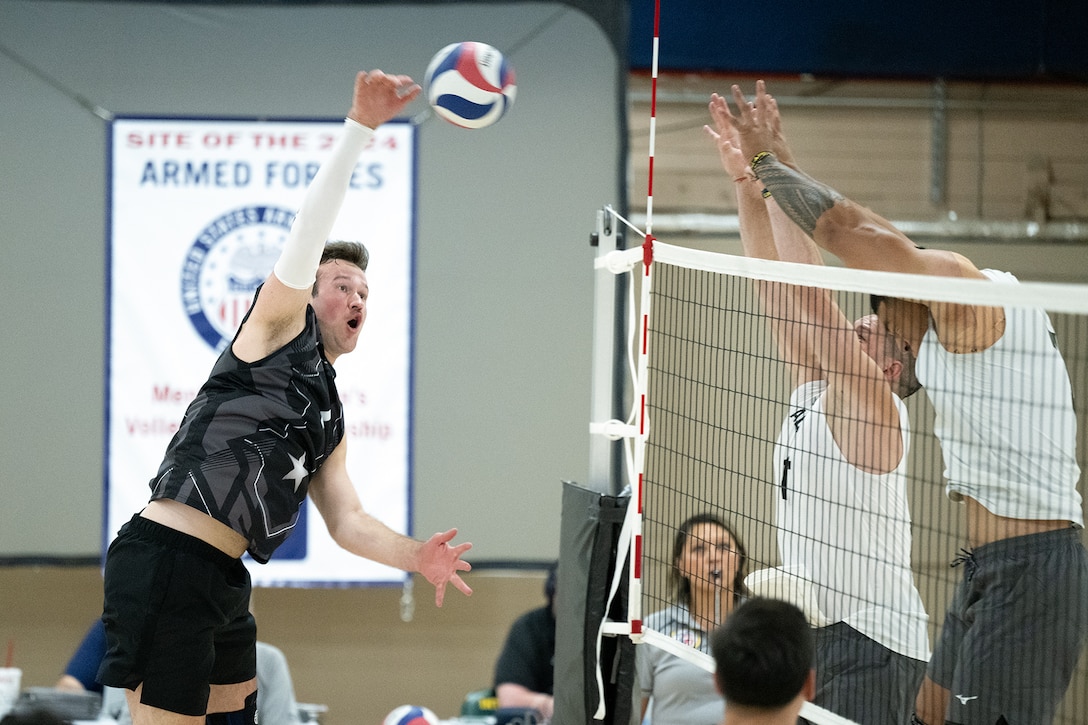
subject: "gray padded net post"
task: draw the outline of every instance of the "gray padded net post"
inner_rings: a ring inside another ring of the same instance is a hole
[[[635,673],[634,645],[627,636],[605,636],[602,641],[600,662],[604,693],[597,691],[597,632],[604,616],[617,621],[626,619],[627,587],[623,585],[609,608],[608,593],[617,566],[627,568],[627,551],[617,551],[617,543],[630,497],[610,496],[586,489],[573,482],[564,482],[562,506],[560,552],[557,589],[557,624],[555,662],[555,688],[554,725],[582,725],[593,722],[621,725],[631,722]],[[604,719],[594,720],[594,714],[603,695],[605,709]]]

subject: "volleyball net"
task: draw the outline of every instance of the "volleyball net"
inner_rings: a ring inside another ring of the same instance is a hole
[[[633,496],[623,531],[630,551],[628,620],[603,627],[713,672],[706,634],[744,597],[774,596],[800,605],[821,637],[843,626],[916,663],[928,660],[961,577],[976,566],[967,539],[965,507],[946,492],[943,440],[963,449],[973,432],[951,420],[938,420],[925,388],[891,403],[893,414],[871,419],[839,400],[858,402],[872,371],[846,357],[823,376],[798,363],[797,349],[848,334],[874,345],[880,329],[854,328],[853,321],[870,314],[871,295],[1005,308],[1009,344],[1022,339],[1020,311],[1044,310],[1052,328],[1044,337],[1058,346],[1061,371],[1040,369],[1026,390],[1022,381],[1001,382],[988,397],[964,391],[955,402],[1010,436],[1026,430],[1040,439],[1028,444],[1043,460],[1025,459],[1038,470],[1019,471],[999,509],[1015,518],[1065,518],[1014,507],[1030,505],[1015,486],[1050,486],[1069,502],[1053,479],[1072,476],[1083,501],[1088,440],[1088,286],[1035,283],[1005,284],[766,261],[673,246],[648,237],[643,246],[601,255],[596,262],[599,273],[622,276],[627,293],[628,418],[595,424],[595,433],[623,441],[625,477]],[[1068,608],[1052,614],[1058,625],[1084,615],[1083,601],[1073,592],[1055,595],[1043,571],[1034,581],[1019,583],[1008,616],[1032,610],[1031,597],[1068,599]],[[1054,722],[1073,725],[1088,711],[1088,657],[1082,651]],[[1014,649],[989,653],[1008,662],[1010,688],[1032,680],[1036,671],[1053,674],[1054,662],[1031,658],[1014,635]],[[834,697],[828,708],[807,704],[801,715],[816,725],[846,722]],[[805,311],[814,304],[829,304],[849,326],[828,325]],[[971,463],[999,472],[1016,466],[998,449]],[[700,534],[691,521],[727,526],[725,540]],[[1041,353],[1026,343],[1008,354],[1023,361]],[[1052,654],[1069,647],[1064,639],[1047,643]],[[1060,627],[1051,622],[1038,636],[1053,638]],[[1026,417],[1031,423],[1022,429],[1005,423]],[[891,357],[901,340],[883,340]],[[839,645],[840,659],[850,659],[850,645]],[[1022,441],[1009,440],[1008,452],[1024,448]],[[880,708],[875,698],[862,712]],[[833,402],[823,390],[837,391]]]

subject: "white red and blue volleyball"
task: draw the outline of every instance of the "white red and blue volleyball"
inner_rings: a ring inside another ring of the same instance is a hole
[[[439,725],[439,720],[433,711],[425,707],[410,705],[402,705],[391,711],[384,719],[383,725]]]
[[[464,128],[475,129],[486,127],[501,119],[513,104],[516,94],[516,80],[514,68],[497,49],[484,43],[468,41],[447,45],[432,58],[426,71],[424,82],[425,93],[429,103],[438,115],[450,123]]]

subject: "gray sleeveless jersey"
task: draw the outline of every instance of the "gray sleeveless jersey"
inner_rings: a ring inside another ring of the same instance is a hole
[[[336,372],[323,355],[314,309],[307,307],[305,329],[294,340],[262,360],[247,364],[237,359],[228,347],[217,360],[210,375],[187,410],[181,425],[171,442],[156,477],[151,481],[152,499],[173,499],[203,511],[247,538],[251,557],[265,564],[294,527],[312,476],[344,437],[343,412],[334,380]]]

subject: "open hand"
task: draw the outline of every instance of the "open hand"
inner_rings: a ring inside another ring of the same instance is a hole
[[[737,131],[732,122],[731,116],[726,99],[713,92],[709,104],[709,110],[714,123],[713,129],[710,125],[703,126],[706,133],[715,141],[718,148],[723,168],[735,179],[749,175],[748,160],[741,151]]]
[[[760,80],[757,84],[757,98],[756,105],[761,119],[769,131],[771,142],[770,149],[781,162],[793,168],[797,168],[792,152],[782,131],[781,119],[776,99],[766,92],[764,81]]]
[[[731,112],[727,103],[725,107],[727,119],[735,130],[744,156],[750,160],[759,152],[768,151],[772,153],[781,161],[791,166],[795,166],[792,153],[782,132],[781,120],[776,100],[766,92],[765,81],[759,80],[756,84],[756,93],[754,101],[748,101],[738,85],[732,85],[731,90],[735,112]]]
[[[417,571],[425,577],[436,589],[435,602],[438,607],[442,607],[447,583],[451,583],[465,595],[472,595],[472,589],[463,581],[458,572],[471,570],[471,564],[460,557],[472,547],[472,543],[464,543],[450,547],[449,542],[457,535],[457,529],[451,529],[445,532],[436,533],[423,543],[418,554],[419,565]]]

